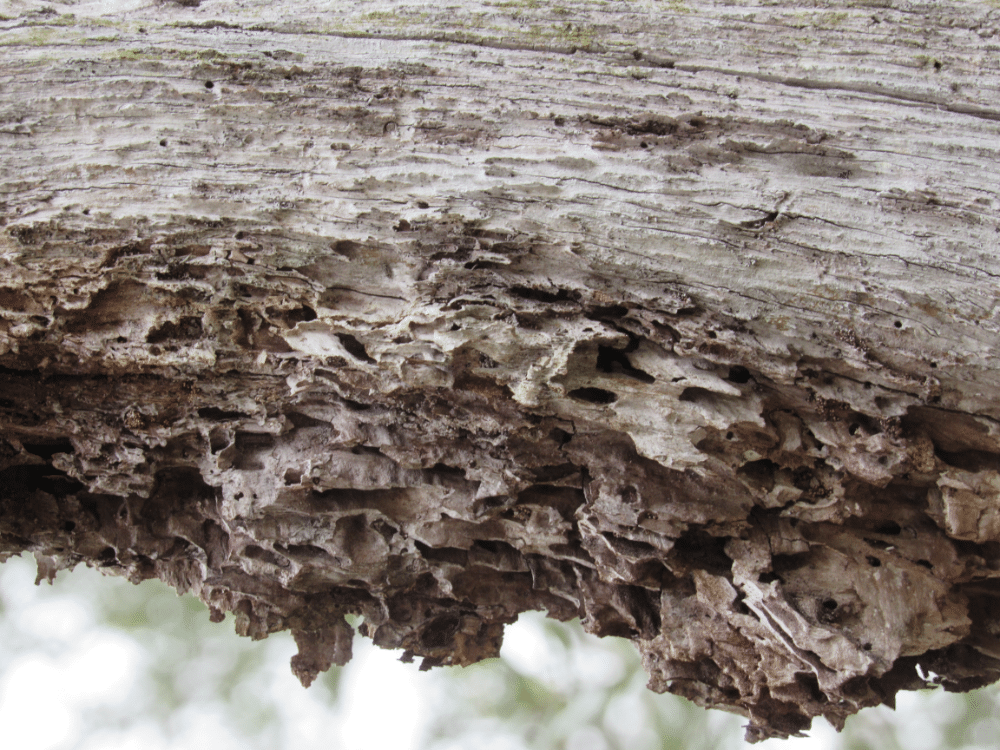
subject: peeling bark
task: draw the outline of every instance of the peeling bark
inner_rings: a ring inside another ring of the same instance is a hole
[[[0,557],[34,551],[41,579],[82,562],[137,581],[155,577],[202,598],[217,618],[234,611],[239,633],[256,638],[290,628],[301,651],[291,666],[303,682],[350,658],[350,613],[375,642],[432,665],[468,664],[497,654],[504,626],[529,609],[582,620],[591,633],[629,637],[642,652],[652,687],[749,717],[748,740],[798,734],[818,715],[834,723],[937,675],[947,690],[970,690],[1000,678],[1000,426],[997,312],[998,12],[991,4],[813,3],[792,8],[639,3],[465,4],[458,10],[372,3],[286,4],[284,20],[237,5],[194,0],[97,17],[94,5],[74,5],[75,17],[25,9],[1,20],[5,61],[0,79]]]

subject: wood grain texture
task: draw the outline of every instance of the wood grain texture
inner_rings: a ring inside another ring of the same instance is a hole
[[[437,664],[471,662],[497,653],[503,626],[530,608],[634,640],[643,652],[653,688],[746,714],[750,740],[798,733],[820,714],[839,726],[848,715],[924,684],[916,665],[958,690],[996,680],[1000,647],[993,622],[1000,558],[997,261],[1000,144],[1000,9],[989,3],[766,4],[599,2],[257,4],[205,2],[50,7],[20,2],[0,7],[0,487],[2,555],[34,550],[46,575],[83,561],[138,580],[155,575],[238,617],[244,635],[291,628],[301,649],[292,666],[304,681],[351,656],[345,613],[364,614],[366,634]]]

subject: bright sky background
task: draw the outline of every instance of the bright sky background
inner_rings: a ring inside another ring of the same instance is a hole
[[[128,716],[130,703],[135,705],[147,656],[134,635],[100,624],[87,593],[106,583],[96,572],[81,569],[71,574],[74,592],[67,594],[34,585],[34,561],[15,558],[0,567],[0,597],[7,615],[0,627],[0,735],[3,747],[36,750],[246,750],[246,740],[228,729],[213,701],[196,702],[169,716],[174,736],[167,740],[154,719],[136,721],[126,727],[104,726],[92,720],[110,707]],[[246,685],[256,699],[274,707],[283,720],[279,746],[301,750],[363,747],[367,750],[418,750],[435,702],[445,698],[438,672],[420,673],[417,665],[398,662],[399,653],[374,648],[367,639],[356,642],[354,659],[346,668],[336,711],[314,690],[303,690],[291,673],[287,662],[296,650],[291,638],[281,633],[251,647],[264,651],[264,681]],[[557,685],[565,666],[554,658],[537,615],[530,614],[506,631],[503,655],[519,671]],[[591,683],[615,682],[620,665],[611,663],[599,648],[583,648],[574,653],[574,672]],[[934,750],[942,738],[924,703],[907,721],[908,750]],[[817,721],[809,739],[767,742],[754,747],[764,750],[832,750],[836,735],[826,722]],[[607,750],[603,739],[585,733],[572,734],[567,750]],[[482,750],[518,750],[522,744],[499,735],[483,739]],[[635,709],[625,698],[617,708],[623,733],[635,722]],[[900,708],[921,703],[916,694],[900,695]],[[387,720],[386,707],[391,707],[392,720]],[[934,712],[948,709],[942,702]],[[714,712],[724,722],[726,715]]]
[[[0,721],[2,746],[24,750],[107,750],[112,747],[118,750],[245,750],[245,743],[220,728],[212,705],[185,711],[172,725],[180,732],[171,742],[163,738],[156,723],[141,724],[126,735],[114,731],[91,737],[78,744],[85,713],[103,704],[128,704],[143,666],[143,650],[133,637],[98,623],[87,600],[73,596],[47,597],[46,585],[34,587],[33,561],[14,559],[0,567],[0,593],[12,627],[23,635],[44,640],[45,649],[23,652],[9,650],[17,638],[3,637],[0,646]],[[427,673],[417,673],[417,664],[401,664],[397,654],[359,643],[345,679],[341,710],[334,713],[310,691],[304,690],[291,673],[287,663],[296,650],[290,637],[273,637],[254,646],[265,650],[269,699],[285,719],[281,726],[294,733],[281,744],[302,750],[337,747],[406,750],[416,749],[431,692],[426,689]],[[385,706],[392,706],[394,721],[385,721]],[[331,737],[339,737],[341,742],[331,743]]]

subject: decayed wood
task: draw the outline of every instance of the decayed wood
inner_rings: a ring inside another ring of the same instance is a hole
[[[290,627],[301,650],[292,667],[304,682],[351,655],[346,613],[363,614],[365,634],[433,664],[467,664],[497,653],[504,624],[534,608],[637,643],[653,688],[747,715],[749,739],[796,734],[822,714],[839,727],[848,715],[922,685],[930,671],[949,689],[968,690],[1000,677],[996,607],[1000,561],[1000,426],[996,302],[1000,121],[998,11],[991,3],[753,6],[716,3],[463,3],[456,8],[394,3],[283,4],[278,8],[198,1],[132,7],[106,15],[101,3],[5,10],[0,29],[0,556],[35,551],[42,577],[84,561],[137,581],[156,576],[237,617],[240,632],[255,637]]]

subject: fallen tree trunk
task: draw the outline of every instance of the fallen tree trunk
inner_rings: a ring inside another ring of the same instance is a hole
[[[862,3],[834,12],[826,1],[792,9],[715,4],[485,3],[452,8],[344,2],[333,12],[302,2],[278,14],[195,0],[100,16],[32,11],[2,20],[0,224],[0,556],[34,551],[44,577],[83,561],[137,581],[155,576],[201,597],[218,617],[231,610],[245,636],[291,629],[301,650],[292,667],[304,682],[350,657],[352,613],[377,644],[423,657],[425,665],[468,664],[497,654],[504,625],[530,609],[636,642],[653,688],[749,716],[748,739],[794,735],[822,715],[834,723],[935,678],[949,690],[969,690],[1000,678],[996,604],[1000,593],[1000,411],[997,367],[998,103],[997,10],[986,4]]]

